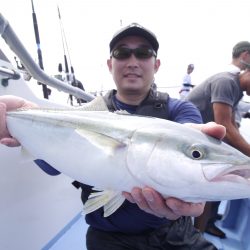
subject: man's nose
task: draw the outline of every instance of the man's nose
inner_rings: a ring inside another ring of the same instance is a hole
[[[138,60],[134,54],[132,53],[130,57],[128,59],[128,65],[134,66],[138,66]]]

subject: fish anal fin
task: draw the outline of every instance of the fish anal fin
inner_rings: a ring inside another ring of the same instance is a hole
[[[117,193],[112,199],[110,199],[108,203],[104,205],[104,217],[107,217],[114,213],[123,203],[125,201],[125,197],[120,193],[122,192]]]
[[[91,193],[88,200],[87,201],[84,205],[83,208],[84,213],[87,214],[92,212],[102,207],[104,207],[104,217],[106,217],[112,214],[113,213],[121,206],[125,199],[121,192],[109,190],[105,190],[99,192]]]

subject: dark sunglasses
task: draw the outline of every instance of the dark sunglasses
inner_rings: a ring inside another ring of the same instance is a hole
[[[153,49],[144,47],[139,47],[134,49],[123,47],[122,47],[114,49],[111,53],[111,57],[113,57],[120,60],[124,59],[128,59],[132,54],[138,59],[147,59],[152,57],[153,56],[157,56],[156,52]]]

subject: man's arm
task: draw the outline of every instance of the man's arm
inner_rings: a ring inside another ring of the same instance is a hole
[[[215,103],[213,104],[214,118],[215,122],[222,125],[226,127],[226,131],[225,142],[229,144],[243,153],[249,156],[250,156],[250,145],[244,138],[240,133],[235,123],[233,111],[231,106],[223,103]]]

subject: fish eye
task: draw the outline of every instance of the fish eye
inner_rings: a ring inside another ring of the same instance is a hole
[[[201,159],[202,157],[202,152],[201,152],[198,150],[193,150],[191,153],[192,157],[195,159]]]
[[[189,148],[188,153],[189,157],[190,157],[195,160],[199,160],[204,158],[205,154],[204,148],[202,147],[200,146],[202,145],[193,145]]]

